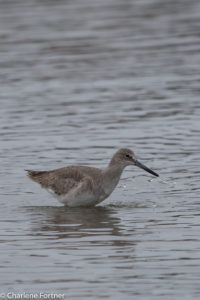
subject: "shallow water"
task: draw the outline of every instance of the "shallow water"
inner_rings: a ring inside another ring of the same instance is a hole
[[[200,274],[199,150],[200,144],[200,75],[199,71],[200,57],[200,1],[146,1],[110,0],[42,1],[33,0],[1,1],[0,3],[0,117],[0,175],[1,269],[0,292],[5,294],[9,292],[46,293],[64,293],[66,299],[101,299],[197,299],[200,292],[199,278]],[[131,167],[126,168],[120,183],[110,198],[97,207],[89,209],[66,209],[38,186],[26,178],[24,169],[51,169],[72,164],[84,164],[101,167],[106,165],[114,151],[121,147],[133,148],[139,160],[162,175],[159,179],[153,178],[142,170]]]

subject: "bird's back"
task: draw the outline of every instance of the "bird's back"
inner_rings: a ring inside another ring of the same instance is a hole
[[[89,167],[87,166],[68,166],[70,167],[66,167],[48,171],[39,171],[27,170],[29,178],[38,183],[44,188],[54,190],[56,193],[59,189],[59,194],[65,193],[69,191],[69,190],[77,185],[86,178],[91,178],[92,180],[97,179],[100,177],[101,173],[101,169]]]

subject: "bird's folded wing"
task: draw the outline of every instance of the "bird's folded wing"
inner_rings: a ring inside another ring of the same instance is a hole
[[[59,172],[51,171],[35,171],[27,170],[28,172],[28,176],[34,181],[40,184],[42,187],[50,190],[58,195],[67,194],[71,190],[77,187],[82,182],[84,178],[83,174],[80,173],[82,172],[77,172],[77,169],[75,173],[74,173],[72,168],[71,172],[67,172],[70,170],[66,169],[60,169]]]
[[[66,194],[70,192],[73,189],[77,187],[81,183],[71,178],[65,178],[63,179],[57,179],[52,182],[50,182],[48,183],[46,188],[52,190],[55,194],[60,195]]]

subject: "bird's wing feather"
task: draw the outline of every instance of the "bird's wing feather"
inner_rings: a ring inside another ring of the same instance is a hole
[[[51,171],[37,171],[27,170],[29,178],[38,183],[44,188],[52,190],[52,191],[58,195],[66,194],[71,190],[77,187],[80,183],[84,181],[85,177],[83,173],[79,170],[76,168],[70,167],[66,167],[68,168],[64,168]]]
[[[70,192],[73,189],[77,187],[77,186],[81,183],[75,180],[70,178],[65,178],[67,179],[57,179],[52,182],[49,182],[46,188],[47,188],[53,191],[55,194],[60,195],[66,194]]]

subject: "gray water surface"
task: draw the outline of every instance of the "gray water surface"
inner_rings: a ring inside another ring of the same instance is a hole
[[[9,292],[46,293],[64,293],[66,299],[149,299],[198,299],[200,291],[200,202],[199,197],[200,99],[200,2],[196,0],[187,1],[153,0],[132,1],[126,0],[80,0],[72,1],[28,0],[5,1],[0,0],[0,199],[1,203],[0,218],[1,245],[0,250],[0,297]],[[139,160],[160,174],[160,178],[154,178],[140,169],[129,167],[125,170],[119,185],[110,197],[98,207],[85,209],[68,209],[63,207],[45,191],[26,177],[24,169],[52,169],[74,164],[86,164],[92,166],[105,167],[113,153],[120,147],[128,147],[134,150]]]

